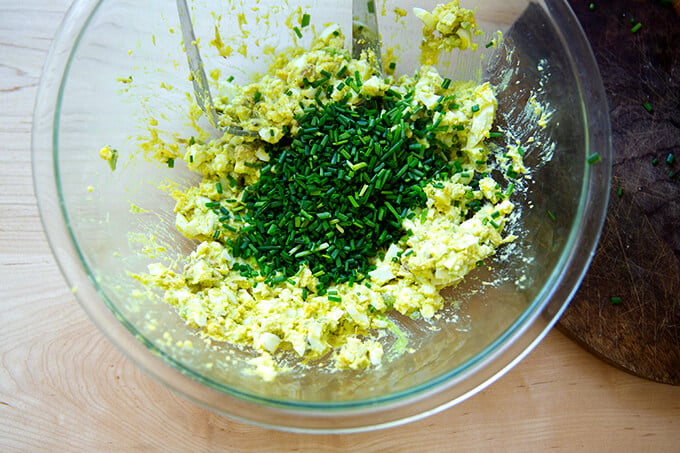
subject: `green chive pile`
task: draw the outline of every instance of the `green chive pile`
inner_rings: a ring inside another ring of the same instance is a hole
[[[439,127],[432,117],[435,112],[416,107],[411,103],[413,91],[403,96],[395,92],[389,92],[383,97],[374,97],[352,107],[343,102],[310,105],[298,118],[300,132],[266,148],[272,160],[260,170],[260,179],[245,190],[242,200],[247,208],[246,225],[235,239],[228,242],[234,256],[246,259],[254,257],[267,283],[275,284],[295,275],[305,263],[318,279],[320,293],[333,283],[360,281],[372,268],[369,260],[403,236],[402,221],[406,216],[414,216],[412,209],[425,206],[427,198],[422,188],[435,178],[449,178],[451,168],[449,164],[450,149],[437,141],[435,135]],[[420,112],[417,121],[409,120]],[[254,272],[246,267],[245,273]]]

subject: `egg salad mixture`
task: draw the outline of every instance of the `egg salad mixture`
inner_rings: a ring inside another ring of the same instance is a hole
[[[255,138],[227,134],[205,142],[190,139],[182,157],[189,169],[203,176],[200,184],[174,192],[177,229],[199,244],[178,266],[150,265],[148,273],[136,276],[141,282],[163,289],[165,301],[175,306],[184,320],[208,339],[227,342],[257,353],[252,362],[264,379],[271,379],[284,368],[279,357],[292,353],[304,362],[328,357],[337,369],[357,369],[380,365],[384,353],[381,340],[397,328],[387,315],[394,312],[427,322],[436,317],[445,302],[439,291],[458,282],[514,237],[503,233],[512,211],[513,179],[525,171],[520,146],[492,152],[486,142],[503,134],[493,130],[497,103],[491,85],[452,81],[440,75],[434,66],[438,50],[471,47],[476,28],[472,12],[462,9],[456,1],[430,12],[415,10],[424,23],[424,65],[412,76],[384,77],[376,73],[373,54],[365,52],[360,59],[352,59],[339,25],[330,25],[315,37],[310,49],[279,57],[266,77],[242,87],[224,80],[216,104],[221,123],[259,132]],[[164,162],[175,158],[160,151],[156,156]]]

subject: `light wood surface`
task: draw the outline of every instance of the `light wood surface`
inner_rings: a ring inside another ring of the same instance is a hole
[[[352,435],[299,435],[265,430],[223,418],[182,399],[144,374],[107,342],[76,303],[51,254],[40,223],[31,180],[30,151],[31,114],[42,64],[55,31],[71,1],[67,0],[0,0],[0,419],[0,451],[387,451],[445,451],[460,450],[541,451],[549,449],[601,451],[680,451],[680,388],[642,380],[604,364],[554,330],[526,359],[486,391],[453,408],[410,425],[376,432]]]

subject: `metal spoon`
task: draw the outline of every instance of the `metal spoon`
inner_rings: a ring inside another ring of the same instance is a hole
[[[198,105],[206,114],[210,123],[215,127],[228,133],[233,135],[253,137],[258,137],[259,133],[255,131],[248,131],[244,130],[239,127],[230,125],[223,128],[219,126],[217,116],[208,83],[203,64],[196,41],[189,9],[186,0],[177,0],[177,6],[184,44],[185,51],[191,73],[195,97]]]
[[[368,50],[372,51],[375,57],[375,70],[381,77],[383,74],[380,38],[377,21],[376,9],[374,0],[352,0],[352,16],[353,20],[352,39],[352,55],[354,59],[359,58],[364,50]]]

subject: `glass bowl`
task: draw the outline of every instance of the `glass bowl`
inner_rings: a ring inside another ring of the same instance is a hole
[[[333,371],[323,367],[283,374],[270,383],[247,373],[248,352],[225,346],[209,347],[181,320],[173,307],[162,302],[129,275],[146,270],[149,263],[190,251],[193,245],[174,229],[173,199],[157,188],[169,180],[185,185],[196,179],[184,168],[171,168],[139,157],[136,152],[153,116],[161,133],[189,133],[187,116],[192,90],[174,2],[163,0],[76,0],[65,18],[46,61],[35,108],[32,146],[34,181],[42,220],[55,256],[79,302],[102,332],[136,364],[167,386],[206,407],[233,418],[280,429],[310,432],[346,432],[386,427],[414,420],[461,402],[496,380],[522,359],[548,332],[572,298],[593,256],[606,212],[611,172],[611,144],[607,103],[596,63],[582,31],[567,3],[561,0],[489,0],[461,3],[474,8],[484,33],[475,52],[446,55],[440,65],[442,74],[453,79],[489,80],[496,88],[499,100],[499,123],[527,145],[526,160],[532,169],[517,199],[522,215],[510,230],[518,236],[512,248],[473,273],[449,295],[461,304],[456,310],[451,303],[431,330],[416,322],[403,321],[412,350],[378,367],[360,371]],[[263,0],[254,8],[238,2],[194,2],[192,9],[198,39],[204,43],[215,38],[214,28],[217,23],[222,37],[235,51],[226,59],[210,46],[201,46],[206,69],[232,75],[244,84],[261,72],[279,50],[291,45],[295,35],[283,27],[284,19],[299,6],[309,13],[315,27],[334,20],[348,31],[351,23],[350,2],[278,2]],[[433,1],[377,1],[384,53],[390,46],[399,57],[399,72],[414,72],[420,29],[412,14],[399,23],[393,8],[434,7]],[[98,154],[105,144],[121,150],[117,170],[112,172]],[[537,127],[528,107],[536,102],[552,114],[545,128]],[[499,29],[504,37],[495,47],[483,45],[496,37]],[[236,50],[244,38],[249,44],[243,55]]]

